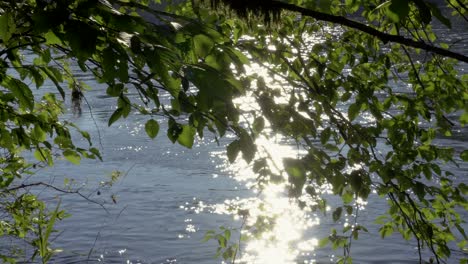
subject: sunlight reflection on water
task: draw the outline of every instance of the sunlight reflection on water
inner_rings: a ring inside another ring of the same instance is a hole
[[[300,208],[297,202],[288,197],[287,184],[283,182],[276,184],[269,183],[259,189],[257,185],[257,176],[252,173],[250,168],[243,160],[229,166],[226,165],[225,169],[233,174],[235,179],[244,183],[256,196],[251,198],[231,200],[226,201],[222,204],[215,205],[213,212],[231,214],[238,219],[242,218],[235,212],[245,212],[241,234],[248,239],[241,244],[241,250],[240,263],[295,263],[298,258],[304,259],[305,263],[313,263],[313,252],[318,243],[317,238],[304,235],[306,230],[310,230],[315,226],[320,224],[320,219],[312,214],[307,210]],[[268,152],[278,170],[282,170],[282,158],[300,155],[300,151],[290,146],[277,144],[273,139],[259,138],[256,142],[262,152]]]
[[[278,263],[315,263],[316,259],[314,251],[318,244],[318,237],[314,233],[314,227],[320,225],[320,218],[316,213],[311,211],[310,206],[317,202],[304,194],[299,200],[308,206],[301,206],[297,199],[290,198],[288,194],[289,185],[287,176],[284,172],[283,159],[302,156],[307,153],[298,146],[289,143],[281,135],[271,135],[270,125],[266,119],[264,134],[257,137],[255,142],[258,150],[257,157],[268,157],[267,162],[272,173],[282,176],[282,181],[272,183],[268,178],[264,181],[252,172],[252,167],[239,158],[234,164],[228,164],[226,159],[220,169],[231,175],[235,180],[244,184],[256,196],[248,198],[227,200],[222,204],[206,205],[201,202],[195,211],[207,209],[213,213],[233,215],[235,219],[242,222],[240,233],[242,238],[237,259],[241,263],[271,264]],[[246,71],[252,73],[264,81],[266,87],[280,91],[281,96],[274,96],[275,104],[287,104],[291,87],[279,77],[271,74],[264,66],[253,63],[246,67]],[[262,113],[253,93],[235,100],[236,106],[243,111],[245,121],[252,124],[254,117],[251,112]],[[354,214],[344,216],[343,226],[356,225]],[[331,194],[330,185],[315,186],[319,194]],[[371,115],[361,116],[363,123],[371,123],[376,122]],[[224,152],[212,152],[212,156],[222,157],[226,156]],[[364,209],[365,203],[361,201],[357,201],[359,209]],[[316,43],[321,40],[310,37],[307,41]],[[323,116],[324,121],[329,117]],[[360,169],[356,167],[348,170]],[[331,210],[328,205],[326,211]]]
[[[259,185],[258,176],[253,173],[251,167],[242,160],[238,159],[236,163],[229,165],[226,158],[219,169],[231,175],[235,180],[244,184],[246,188],[251,190],[254,197],[229,199],[219,204],[208,205],[200,201],[194,205],[187,203],[180,208],[198,213],[205,211],[217,214],[224,214],[231,215],[242,223],[240,235],[247,240],[242,240],[237,258],[240,263],[254,263],[263,264],[280,263],[284,264],[293,263],[301,256],[305,263],[312,263],[314,257],[310,255],[318,243],[317,237],[305,237],[305,231],[312,228],[320,223],[319,218],[300,208],[297,202],[288,197],[287,176],[282,175],[283,158],[300,156],[305,153],[293,146],[282,144],[283,138],[279,136],[270,137],[260,136],[256,140],[259,156],[269,157],[269,166],[274,173],[282,176],[284,181],[274,184],[268,181],[263,185]],[[288,89],[280,78],[272,77],[266,68],[254,63],[246,67],[246,71],[262,77],[270,89],[277,89],[286,94],[284,88]],[[260,112],[260,108],[252,94],[238,99],[234,102],[239,109],[246,113],[253,111]],[[284,97],[275,97],[276,103],[287,103],[288,98]],[[196,232],[195,228],[192,223],[187,223],[187,231]],[[225,153],[212,151],[212,156],[225,157]],[[244,117],[250,124],[253,120],[253,116],[245,113]],[[269,131],[270,124],[266,122],[264,131]]]
[[[226,174],[240,183],[240,187],[222,187],[218,193],[210,194],[213,190],[203,177],[190,180],[195,164],[176,158],[173,167],[162,167],[158,164],[170,163],[169,158],[184,157],[185,149],[164,148],[160,149],[151,148],[146,135],[138,137],[145,133],[142,120],[137,115],[135,122],[121,123],[110,131],[121,130],[125,132],[124,136],[117,138],[107,137],[118,144],[111,144],[114,158],[119,166],[124,158],[139,164],[135,169],[138,177],[127,181],[121,195],[123,204],[127,201],[136,201],[132,207],[142,209],[128,214],[127,220],[120,223],[134,223],[137,227],[129,232],[133,235],[117,239],[113,236],[109,239],[113,246],[111,251],[106,238],[101,238],[100,248],[103,253],[96,259],[101,263],[219,263],[219,259],[213,260],[214,251],[211,245],[207,246],[211,255],[193,254],[193,252],[201,252],[198,238],[206,225],[199,217],[205,212],[235,218],[234,229],[248,239],[241,242],[241,249],[235,263],[269,264],[308,263],[325,263],[336,260],[334,253],[324,256],[317,248],[319,238],[327,235],[331,225],[325,216],[299,206],[297,201],[288,197],[287,176],[283,175],[283,182],[259,186],[257,176],[253,174],[251,166],[239,159],[235,164],[228,164],[225,151],[214,151],[210,148],[212,159],[205,159],[198,170],[209,176],[208,181],[223,179]],[[258,137],[256,141],[261,156],[270,156],[272,161],[269,165],[273,172],[280,174],[284,157],[300,157],[306,153],[283,137],[269,135],[268,122],[266,122],[266,135]],[[408,252],[402,250],[403,244],[382,255],[377,249],[375,238],[369,242],[364,241],[362,248],[371,248],[371,250],[363,251],[366,263],[381,263],[371,261],[394,256],[395,261],[386,263],[401,263],[409,257]],[[270,77],[266,69],[257,64],[252,64],[247,70],[263,77],[267,86],[287,94],[288,88],[280,78]],[[261,110],[250,95],[235,101],[238,108],[245,112]],[[342,220],[334,226],[357,226],[355,212],[351,215],[344,215]],[[189,257],[173,253],[186,250],[180,245],[189,238],[195,241],[196,247],[187,247],[191,253]],[[164,215],[181,204],[178,216],[184,221],[178,221],[172,216]],[[371,125],[375,120],[368,114],[357,118],[365,125]],[[314,186],[318,193],[330,195],[330,186]],[[385,202],[379,203],[373,201],[369,205],[368,212],[385,206]],[[360,212],[365,216],[367,204],[362,201],[357,201]],[[186,162],[191,171],[177,171],[181,162]],[[278,96],[274,98],[276,103],[287,103],[287,97]],[[197,139],[193,149],[210,145]],[[157,241],[157,250],[141,241]],[[154,259],[139,261],[134,255],[147,256]],[[212,164],[219,164],[213,172],[205,170]],[[363,224],[370,223],[374,218],[359,219]],[[310,199],[301,196],[301,202],[314,203]],[[172,192],[170,188],[189,193],[188,195]],[[160,194],[143,198],[136,194]],[[226,135],[227,140],[231,142],[235,135]],[[251,116],[245,114],[246,121],[252,122]],[[331,198],[328,211],[335,205]],[[237,243],[237,239],[234,234],[230,242]],[[217,204],[213,202],[235,196]],[[89,215],[89,208],[85,206],[85,214]],[[154,174],[159,174],[167,177],[157,178]],[[70,240],[72,244],[76,247],[76,240]],[[134,189],[127,190],[134,183]],[[92,243],[96,233],[92,233]],[[180,182],[189,182],[184,184],[176,185]],[[105,111],[108,116],[113,112]],[[218,163],[219,158],[225,161]],[[84,246],[86,252],[90,248]],[[142,212],[148,213],[141,217]],[[177,173],[183,176],[177,178]],[[213,226],[219,226],[217,221]],[[143,170],[136,170],[141,166]],[[360,169],[356,167],[349,170]],[[185,185],[189,186],[187,191]]]
[[[256,196],[251,198],[228,200],[222,204],[218,204],[213,207],[213,213],[233,214],[235,218],[241,219],[237,212],[244,212],[242,235],[248,239],[241,243],[241,255],[239,259],[241,263],[295,263],[299,257],[306,259],[306,264],[313,260],[311,254],[319,241],[314,237],[306,237],[304,233],[320,223],[319,218],[300,208],[297,202],[288,197],[287,184],[283,182],[276,184],[268,183],[259,190],[257,182],[257,175],[253,174],[250,167],[244,161],[238,161],[232,165],[226,165],[224,169],[234,175],[234,179],[244,183]],[[256,142],[259,147],[260,153],[268,153],[277,169],[282,170],[282,158],[296,156],[301,154],[299,150],[289,146],[276,143],[277,138],[267,139],[261,136]]]

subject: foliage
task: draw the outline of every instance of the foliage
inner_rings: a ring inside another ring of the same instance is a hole
[[[56,158],[65,159],[74,164],[79,164],[82,158],[101,158],[98,149],[93,146],[88,133],[80,130],[74,124],[59,119],[64,110],[63,106],[66,95],[71,98],[74,109],[78,115],[81,111],[80,102],[88,87],[73,74],[70,65],[78,65],[82,71],[92,72],[98,82],[107,84],[106,94],[116,98],[117,108],[109,120],[109,126],[120,118],[126,118],[133,109],[150,116],[144,129],[152,139],[159,133],[159,125],[154,116],[168,116],[169,126],[167,133],[169,139],[189,148],[193,145],[196,133],[202,135],[205,127],[225,133],[228,120],[236,118],[236,111],[231,104],[219,103],[242,91],[241,83],[228,72],[221,72],[198,60],[199,55],[207,52],[215,42],[229,41],[228,37],[222,35],[209,27],[176,15],[148,9],[147,2],[116,1],[111,4],[121,7],[119,11],[106,2],[94,1],[26,1],[0,1],[0,116],[1,178],[2,210],[7,213],[2,217],[1,235],[26,240],[36,249],[36,253],[46,262],[50,257],[50,250],[47,243],[51,230],[47,223],[55,223],[57,210],[48,211],[44,208],[45,204],[29,191],[29,187],[41,185],[60,192],[77,193],[30,179],[23,180],[25,175],[34,174],[37,168],[53,165]],[[33,86],[39,89],[46,85],[56,86],[56,93],[47,93],[41,98],[36,97]],[[71,137],[75,132],[70,130],[74,130],[90,143],[87,149],[75,145]],[[141,102],[131,102],[127,96],[129,89],[135,89],[141,97]],[[158,93],[169,93],[173,99],[169,102],[160,102]],[[200,93],[189,91],[188,82],[197,83],[200,87]],[[137,10],[151,13],[151,21],[143,20]],[[194,112],[189,121],[183,119],[180,113],[188,111]],[[14,261],[7,252],[1,252],[5,261]],[[222,90],[214,89],[210,79],[214,79],[216,85],[222,86]],[[232,61],[242,55],[232,50]],[[177,20],[184,24],[183,28],[177,29]]]
[[[52,166],[56,156],[77,164],[83,158],[100,158],[99,151],[93,147],[89,135],[71,123],[59,120],[65,95],[71,97],[79,114],[79,103],[86,87],[71,71],[69,65],[74,64],[95,76],[96,81],[107,85],[106,94],[116,98],[116,109],[109,119],[109,126],[135,111],[149,116],[144,131],[153,139],[160,131],[160,116],[167,120],[167,138],[191,149],[197,136],[202,138],[207,129],[218,139],[229,132],[237,136],[227,147],[227,158],[233,163],[240,154],[260,176],[259,186],[271,180],[289,182],[289,194],[302,202],[306,197],[313,202],[303,204],[314,210],[325,211],[326,200],[318,187],[329,183],[333,194],[342,198],[342,205],[334,205],[332,217],[336,222],[346,213],[352,216],[356,199],[366,200],[373,191],[389,200],[388,212],[379,219],[382,238],[398,231],[406,239],[414,239],[419,249],[428,248],[437,262],[450,258],[449,242],[454,241],[464,250],[467,241],[459,211],[466,210],[466,185],[445,169],[445,164],[467,162],[467,151],[441,145],[435,138],[455,135],[464,129],[467,122],[468,76],[460,71],[460,63],[466,56],[450,49],[452,43],[445,43],[432,29],[432,24],[441,22],[449,31],[453,23],[466,23],[467,2],[449,0],[447,9],[425,0],[403,1],[318,0],[281,1],[215,1],[216,11],[204,2],[190,1],[180,5],[170,4],[164,12],[147,1],[38,0],[0,1],[0,126],[2,209],[9,213],[1,222],[0,234],[22,238],[27,233],[35,237],[32,243],[43,260],[48,260],[45,243],[51,227],[44,227],[46,219],[54,219],[58,209],[46,212],[40,202],[19,183],[23,176],[34,171],[34,166]],[[254,143],[258,137],[280,134],[306,151],[305,156],[285,158],[282,170],[275,172],[270,166],[270,156],[260,152]],[[343,261],[350,261],[350,237],[356,238],[366,227],[355,226],[332,232],[328,240],[335,246],[347,248]],[[49,80],[58,89],[56,94],[48,93],[42,99],[36,98],[29,82],[40,88]],[[70,129],[75,130],[90,142],[88,150],[73,145]],[[255,99],[253,110],[245,111],[234,100],[243,96]],[[268,71],[268,77],[246,70],[246,65],[256,63]],[[218,252],[228,252],[226,235],[212,234],[221,243]],[[129,101],[128,93],[137,91],[141,101]],[[225,11],[225,7],[233,8],[246,22]],[[44,222],[37,223],[32,220],[45,214]],[[265,23],[256,23],[255,16],[263,16]],[[169,101],[161,100],[163,94],[171,96]],[[31,152],[36,161],[24,158]],[[364,116],[369,116],[371,121],[365,123]],[[5,254],[4,260],[14,261]]]
[[[79,163],[80,157],[94,158],[99,156],[99,151],[94,148],[85,149],[77,147],[72,143],[70,129],[76,130],[89,141],[90,137],[88,133],[80,130],[70,122],[63,122],[58,119],[63,111],[62,103],[54,94],[46,93],[43,97],[36,100],[26,80],[34,80],[37,87],[41,86],[49,74],[51,79],[57,82],[63,76],[56,67],[45,64],[42,60],[48,56],[50,61],[50,53],[45,52],[36,57],[31,56],[27,59],[34,59],[34,66],[23,63],[22,55],[14,48],[5,47],[2,51],[0,74],[1,87],[0,92],[0,147],[1,151],[0,160],[0,167],[1,209],[4,214],[0,222],[1,228],[0,232],[2,236],[29,240],[32,245],[38,248],[39,255],[44,259],[50,258],[50,250],[48,243],[51,228],[58,214],[64,214],[58,208],[50,212],[45,209],[45,204],[27,191],[30,184],[22,184],[22,178],[29,176],[37,169],[44,166],[53,166],[55,157],[60,156],[74,163]],[[15,42],[14,32],[3,32],[3,42],[7,39],[12,42],[11,46],[21,46],[21,42]],[[6,255],[1,255],[2,261],[13,261]],[[2,18],[9,17],[14,20],[13,14],[7,15],[2,13]],[[15,28],[21,32],[24,28],[12,26],[8,29]],[[35,48],[40,51],[39,42]],[[14,68],[18,74],[11,73]],[[25,156],[34,157],[34,159],[25,158]],[[43,228],[47,227],[45,234]],[[30,234],[35,234],[31,239]]]
[[[445,168],[466,161],[467,150],[444,146],[438,138],[463,134],[467,122],[468,76],[460,71],[467,65],[458,63],[467,60],[463,53],[454,49],[432,30],[434,23],[450,31],[453,23],[466,23],[466,3],[459,1],[447,1],[448,8],[428,1],[290,1],[252,1],[247,3],[236,1],[211,1],[220,12],[207,11],[203,2],[195,6],[195,14],[200,20],[213,21],[216,14],[218,28],[233,37],[232,46],[268,72],[268,81],[254,71],[237,73],[250,84],[247,94],[255,99],[254,110],[242,115],[249,121],[249,136],[252,142],[258,137],[281,134],[306,151],[300,158],[291,157],[284,160],[281,173],[290,185],[290,195],[299,199],[300,203],[309,198],[304,205],[314,210],[326,211],[326,195],[319,190],[322,185],[330,184],[332,193],[342,198],[342,204],[332,204],[332,218],[336,223],[346,215],[357,217],[356,201],[368,199],[373,191],[389,201],[388,212],[377,219],[382,238],[398,231],[405,240],[414,240],[420,252],[420,262],[424,261],[421,251],[425,248],[432,253],[431,261],[441,262],[450,257],[452,249],[448,246],[457,243],[460,251],[465,250],[467,241],[464,229],[465,223],[460,213],[468,208],[466,200],[466,184]],[[275,176],[274,170],[265,166],[269,156],[255,150],[250,143],[243,144],[242,135],[227,147],[227,156],[232,163],[240,151],[248,162],[253,161],[253,170],[260,175]],[[345,248],[342,262],[351,262],[350,242],[368,229],[364,225],[344,226],[341,232],[333,230],[328,238],[322,240],[322,245],[331,242],[333,248]],[[263,17],[268,24],[258,23],[258,16]],[[247,23],[242,22],[228,10],[232,10]]]
[[[203,241],[205,242],[211,239],[216,240],[218,245],[215,257],[222,257],[225,261],[231,260],[235,262],[236,255],[238,251],[239,244],[233,243],[234,244],[229,244],[231,237],[231,230],[226,228],[222,226],[219,233],[217,233],[213,230],[207,231],[204,237]]]

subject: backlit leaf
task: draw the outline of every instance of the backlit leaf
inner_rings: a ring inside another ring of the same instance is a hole
[[[41,128],[39,125],[35,125],[31,133],[33,138],[37,140],[38,141],[44,141],[46,138],[46,134]]]
[[[177,139],[178,143],[188,148],[192,148],[194,141],[196,133],[196,129],[191,126],[187,125],[183,125],[182,128],[182,130]]]
[[[468,124],[468,111],[464,111],[461,115],[459,119],[461,124],[464,126]]]
[[[207,56],[210,52],[214,45],[213,41],[207,36],[202,34],[200,34],[193,37],[194,48],[195,52],[198,56],[203,58]]]
[[[28,86],[19,80],[12,78],[8,78],[5,85],[13,94],[18,100],[21,108],[26,109],[33,110],[34,106],[34,97],[32,93],[32,92]]]
[[[8,12],[5,12],[0,15],[0,39],[2,39],[4,43],[8,42],[12,36],[13,33],[15,32],[16,26],[14,22],[14,19],[12,14]]]
[[[72,150],[67,150],[63,151],[63,154],[66,159],[72,163],[79,166],[81,159],[80,155],[76,152]]]
[[[49,31],[45,34],[46,44],[54,45],[52,44],[62,44],[62,41],[57,37],[53,31]]]
[[[159,126],[158,122],[153,119],[151,119],[147,121],[145,125],[145,130],[149,137],[152,138],[152,139],[156,137],[159,131]]]

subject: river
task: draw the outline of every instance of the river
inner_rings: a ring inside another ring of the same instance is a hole
[[[165,121],[161,122],[160,134],[153,140],[149,139],[144,130],[144,125],[148,117],[134,113],[127,118],[114,123],[112,127],[107,126],[108,119],[115,109],[115,99],[105,96],[105,86],[94,82],[91,76],[81,73],[80,79],[89,84],[93,89],[86,92],[82,117],[75,117],[69,109],[63,118],[72,121],[92,135],[94,145],[102,151],[104,161],[84,160],[79,167],[64,161],[57,161],[56,166],[39,170],[35,178],[62,187],[66,178],[75,180],[71,185],[94,201],[103,204],[104,208],[77,195],[56,193],[48,189],[36,189],[40,196],[54,204],[60,198],[62,207],[72,215],[59,223],[53,239],[53,247],[62,249],[51,259],[53,263],[221,263],[215,256],[217,245],[216,241],[201,242],[207,230],[219,231],[219,227],[240,229],[244,221],[232,216],[227,210],[230,205],[240,205],[250,208],[252,214],[268,213],[276,216],[276,226],[270,235],[278,237],[276,242],[267,237],[249,242],[243,242],[241,257],[246,263],[273,264],[294,263],[298,261],[302,263],[327,263],[335,261],[340,252],[314,250],[318,238],[327,235],[332,224],[319,215],[301,211],[284,196],[281,188],[272,187],[261,195],[249,188],[252,181],[244,163],[229,165],[224,155],[225,145],[230,138],[223,139],[218,145],[208,132],[203,140],[198,139],[192,150],[171,143],[165,136]],[[352,254],[355,263],[414,263],[419,260],[415,243],[404,241],[398,234],[380,240],[377,226],[373,222],[377,216],[386,210],[386,200],[371,195],[368,203],[363,203],[357,221],[369,228],[369,234],[362,235],[359,240],[353,241]],[[437,138],[439,143],[457,148],[466,147],[468,139],[466,128],[461,128],[452,138]],[[279,159],[285,155],[297,155],[299,151],[278,139],[267,143]],[[456,176],[466,176],[468,169],[466,162],[460,167],[451,167]],[[110,187],[103,185],[115,170],[122,174]],[[468,37],[468,32],[461,30],[453,38]],[[41,92],[56,91],[50,84]],[[458,48],[465,54],[468,50],[465,43]],[[453,260],[457,259],[463,252],[453,252]],[[253,211],[262,202],[264,210]],[[462,71],[466,73],[466,66]]]

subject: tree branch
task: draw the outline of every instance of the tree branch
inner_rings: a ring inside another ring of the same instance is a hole
[[[98,205],[101,207],[108,213],[108,211],[104,206],[104,205],[96,201],[95,201],[84,195],[77,190],[64,190],[50,184],[42,182],[35,182],[33,183],[23,184],[13,187],[6,189],[3,190],[6,192],[11,192],[31,187],[38,186],[45,186],[45,187],[54,189],[54,190],[62,193],[71,194],[76,194],[79,196],[83,198],[87,201]]]
[[[45,42],[45,39],[44,41],[36,42],[31,42],[20,44],[19,45],[7,48],[4,49],[0,51],[0,56],[1,56],[9,52],[10,51],[21,48],[29,46],[37,45]]]
[[[420,49],[454,59],[468,63],[468,56],[431,45],[421,41],[417,41],[401,36],[385,33],[367,25],[354,21],[341,16],[332,15],[316,11],[291,4],[273,0],[270,5],[274,9],[281,9],[299,13],[305,16],[314,18],[314,19],[333,23],[345,26],[350,28],[355,29],[373,36],[379,39],[386,44],[389,42],[398,43],[407,46]]]

